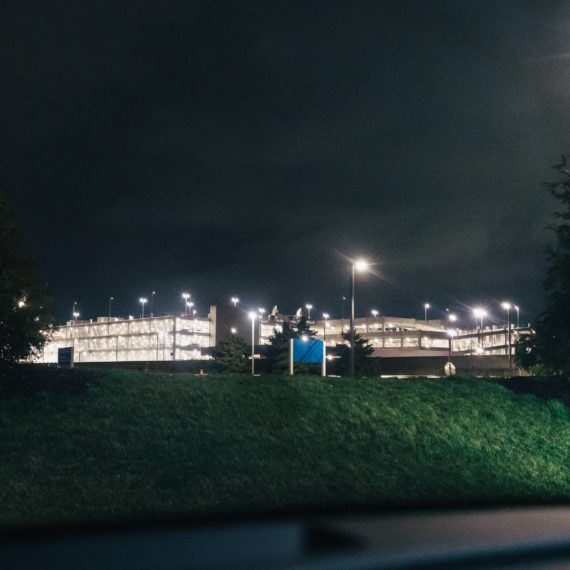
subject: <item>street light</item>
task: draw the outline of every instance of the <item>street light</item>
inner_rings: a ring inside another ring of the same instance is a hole
[[[330,319],[330,315],[326,312],[322,314],[324,320],[323,331],[323,338],[326,345],[326,329],[328,322],[329,317]]]
[[[311,304],[307,304],[305,305],[308,311],[308,319],[310,322],[311,316],[311,310],[313,307],[313,305]]]
[[[448,329],[449,342],[448,359],[448,360],[451,364],[452,358],[452,347],[453,339],[456,333],[457,332],[452,329]]]
[[[425,303],[424,306],[424,319],[427,324],[427,315],[428,311],[431,307],[432,306],[428,303]]]
[[[73,318],[76,320],[75,314],[76,312],[77,303],[76,300],[73,304],[72,313]]]
[[[517,317],[517,328],[520,328],[520,310],[519,306],[515,305],[514,306],[515,311],[516,309]]]
[[[251,321],[251,332],[252,336],[251,341],[252,339],[251,346],[251,371],[253,377],[255,374],[255,358],[254,360],[255,352],[255,321],[257,317],[257,313],[255,311],[251,311],[247,314]]]
[[[112,297],[109,297],[109,319],[111,318],[112,314],[112,302],[114,301],[114,297],[110,296]]]
[[[80,313],[76,311],[73,312],[73,317],[76,322],[77,320],[80,315]]]
[[[152,318],[154,315],[153,311],[154,305],[154,298],[156,294],[155,290],[154,292],[153,290],[151,294],[150,307],[150,317]]]
[[[479,337],[479,341],[480,349],[479,353],[482,353],[483,350],[482,345],[482,340],[483,318],[487,316],[487,312],[483,308],[478,307],[473,309],[473,314],[475,317],[476,329],[478,323],[477,319],[480,319]]]
[[[184,301],[184,305],[185,309],[184,312],[185,315],[188,314],[187,308],[188,309],[187,305],[188,303],[188,301],[189,297],[190,299],[190,294],[186,293],[182,293],[182,297]]]
[[[456,322],[458,320],[456,315],[454,314],[449,314],[448,316],[448,320],[451,322]]]
[[[230,330],[231,334],[234,335],[237,333],[237,329],[235,327],[231,327]]]
[[[190,314],[190,308],[191,310],[193,306],[194,308],[194,303],[192,302],[186,301],[186,314]],[[194,314],[194,313],[195,312],[191,313]]]
[[[369,267],[369,263],[363,259],[358,259],[352,263],[351,268],[350,291],[350,300],[351,306],[350,311],[350,374],[353,378],[355,375],[355,348],[354,329],[355,307],[355,272],[363,273],[367,271]]]
[[[145,304],[149,301],[145,298],[142,297],[138,299],[142,306],[141,317],[141,318],[145,318],[144,317]]]
[[[237,305],[239,302],[239,298],[234,296],[235,297],[231,297],[231,303],[235,306],[233,307],[237,307]]]
[[[512,373],[512,359],[511,336],[510,310],[512,306],[510,302],[503,302],[501,305],[502,308],[507,311],[507,319],[508,339],[507,344],[508,350],[509,368],[509,372]]]

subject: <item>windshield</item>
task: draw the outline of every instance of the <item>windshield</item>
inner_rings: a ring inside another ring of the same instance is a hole
[[[57,1],[35,5],[10,1],[3,10],[0,235],[0,525],[9,526],[324,510],[567,500],[570,495],[568,390],[570,323],[570,172],[563,154],[569,150],[567,12],[556,3],[434,2],[258,2],[70,3]]]

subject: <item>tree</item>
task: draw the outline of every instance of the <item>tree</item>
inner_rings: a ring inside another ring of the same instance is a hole
[[[516,361],[526,369],[537,369],[548,374],[570,374],[570,169],[564,156],[561,163],[552,167],[560,174],[560,179],[544,185],[552,196],[560,202],[560,209],[552,214],[556,222],[549,226],[555,237],[555,244],[547,249],[547,269],[544,283],[545,295],[545,309],[537,318],[533,326],[534,334],[521,338],[516,347]]]
[[[223,372],[238,373],[245,373],[248,369],[248,360],[247,355],[248,347],[244,341],[239,337],[233,335],[222,341],[214,352],[214,356],[217,368]]]
[[[21,257],[18,233],[10,220],[4,195],[0,189],[0,363],[13,363],[38,354],[48,338],[53,326],[53,320],[45,293],[36,283],[32,262]]]
[[[292,323],[289,321],[284,321],[281,327],[276,327],[273,334],[269,339],[269,344],[267,350],[267,358],[269,362],[270,370],[275,373],[286,373],[289,369],[289,359],[290,343],[291,339],[298,339],[303,337],[314,338],[317,332],[311,329],[305,316],[303,316],[297,321]],[[301,372],[306,372],[310,370],[310,366],[300,365],[298,371]]]
[[[355,353],[355,371],[356,375],[362,375],[371,373],[373,368],[370,356],[375,351],[369,340],[364,338],[360,334],[354,331]],[[340,357],[339,362],[339,371],[345,375],[350,373],[350,332],[342,332],[342,337],[346,344],[338,345],[338,353]]]

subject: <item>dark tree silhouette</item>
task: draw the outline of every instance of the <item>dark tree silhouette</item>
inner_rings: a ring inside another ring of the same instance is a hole
[[[555,244],[547,249],[547,271],[544,283],[545,295],[545,309],[533,323],[534,335],[523,337],[516,346],[516,360],[523,367],[529,369],[536,368],[547,374],[570,374],[570,169],[563,155],[561,163],[553,167],[560,175],[559,180],[544,185],[550,193],[560,204],[560,208],[553,215],[555,222],[549,226],[555,237]]]
[[[0,189],[0,362],[12,363],[29,358],[40,351],[50,334],[53,324],[53,320],[44,291],[36,283],[32,262],[21,257],[18,232],[10,220],[4,193]]]

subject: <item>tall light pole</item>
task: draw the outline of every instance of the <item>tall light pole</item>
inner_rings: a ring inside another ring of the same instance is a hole
[[[141,318],[144,318],[145,304],[149,301],[145,298],[142,297],[138,299],[142,307],[141,314]]]
[[[190,298],[190,294],[186,293],[182,293],[182,297],[184,301],[184,314],[187,315],[188,313],[188,299]]]
[[[502,302],[501,306],[507,313],[507,322],[508,336],[507,345],[508,349],[509,371],[511,374],[512,370],[512,359],[511,336],[510,310],[512,306],[510,302]]]
[[[350,314],[350,374],[353,378],[355,375],[355,334],[354,329],[355,307],[355,272],[363,273],[368,270],[369,264],[366,260],[360,259],[353,262],[351,265],[350,294],[350,301],[351,305]]]
[[[476,329],[478,325],[478,319],[480,319],[479,338],[479,343],[481,350],[483,347],[482,339],[483,319],[487,314],[485,310],[479,307],[474,309],[473,310],[473,314],[475,317]]]
[[[313,307],[313,305],[311,304],[306,304],[305,307],[307,308],[308,314],[308,319],[310,322],[311,316],[311,311]]]
[[[249,311],[248,315],[251,321],[251,371],[253,377],[255,374],[255,321],[257,317],[257,313],[253,311]]]
[[[75,320],[77,320],[75,316],[76,313],[77,301],[74,301],[72,311],[72,318]]]
[[[191,313],[193,316],[194,312],[191,312],[192,307],[194,307],[194,303],[190,301],[187,301],[186,304],[186,314],[190,315]]]
[[[520,328],[520,310],[519,306],[515,305],[514,304],[514,308],[516,312],[517,316],[517,329]]]
[[[76,320],[79,318],[80,314],[79,312],[75,311],[73,313],[73,317],[74,321],[78,321]]]
[[[236,307],[239,302],[239,298],[234,296],[235,297],[231,297],[231,302],[235,308]]]
[[[431,307],[432,306],[428,303],[425,303],[424,306],[424,319],[427,324],[427,315],[428,311]]]
[[[109,312],[108,310],[109,315],[109,319],[111,319],[112,313],[112,304],[114,300],[114,297],[110,296],[112,297],[109,297]]]
[[[154,315],[153,311],[154,307],[154,298],[156,294],[157,293],[153,290],[151,294],[150,307],[150,317],[152,318]]]
[[[326,312],[322,315],[324,320],[323,331],[323,338],[325,345],[326,343],[326,329],[330,315]]]

